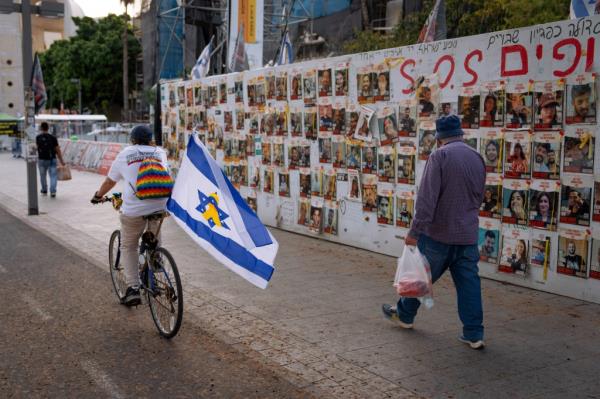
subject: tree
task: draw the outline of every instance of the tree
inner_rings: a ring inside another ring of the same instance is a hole
[[[88,17],[73,19],[78,28],[76,35],[68,40],[55,41],[48,50],[40,55],[46,85],[49,91],[49,99],[48,108],[58,107],[63,100],[66,107],[74,108],[77,103],[77,87],[69,80],[73,78],[80,78],[82,87],[82,105],[93,112],[108,113],[110,107],[123,106],[123,98],[120,94],[123,83],[123,71],[121,67],[123,54],[123,32],[127,27],[128,64],[129,73],[134,74],[135,60],[141,51],[140,44],[134,36],[126,16],[110,15],[96,21]]]
[[[446,0],[446,10],[447,32],[448,38],[453,38],[509,29],[567,19],[569,15],[570,0],[558,0],[550,2],[543,0]],[[416,43],[420,31],[428,15],[434,6],[435,0],[424,0],[421,12],[408,15],[389,35],[385,35],[370,31],[364,31],[356,32],[356,38],[344,44],[344,52],[351,53],[369,51],[392,47],[397,47]]]

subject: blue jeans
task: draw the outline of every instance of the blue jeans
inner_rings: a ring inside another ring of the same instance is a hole
[[[48,172],[50,176],[50,193],[56,193],[57,185],[57,158],[50,160],[39,159],[38,164],[40,175],[41,187],[41,191],[46,193],[48,192],[47,179]]]
[[[448,268],[450,270],[457,292],[459,317],[463,324],[463,337],[472,341],[483,339],[483,316],[480,281],[478,274],[478,268],[479,254],[477,245],[449,245],[434,240],[427,236],[421,234],[417,245],[422,254],[426,257],[430,264],[433,282],[437,281]],[[406,323],[412,323],[417,313],[420,303],[419,299],[401,297],[397,304],[397,309],[400,320]]]

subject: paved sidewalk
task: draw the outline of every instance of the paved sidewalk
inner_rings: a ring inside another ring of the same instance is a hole
[[[600,397],[597,379],[600,369],[600,306],[555,295],[485,280],[483,286],[487,349],[474,352],[456,340],[460,330],[453,284],[447,275],[435,285],[435,307],[420,313],[413,331],[400,331],[380,315],[380,303],[395,301],[392,283],[395,267],[394,258],[278,230],[271,229],[280,244],[277,268],[269,288],[263,291],[252,286],[217,264],[192,242],[170,219],[164,229],[164,245],[171,250],[182,272],[186,294],[186,323],[196,323],[246,354],[276,369],[287,379],[318,394],[342,398],[397,398],[434,397],[438,398],[523,397],[552,398]],[[73,171],[73,180],[59,183],[57,198],[40,197],[41,216],[26,217],[26,163],[11,158],[9,154],[0,154],[0,205],[105,269],[108,236],[118,225],[118,216],[110,206],[91,206],[89,199],[104,177],[95,174]]]

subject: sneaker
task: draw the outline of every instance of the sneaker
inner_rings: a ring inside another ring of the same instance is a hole
[[[47,195],[47,191],[42,190],[39,192],[43,195]]]
[[[402,328],[407,329],[412,329],[413,327],[413,323],[406,323],[401,320],[400,319],[397,312],[397,309],[388,304],[383,304],[382,307],[382,311],[385,317],[389,320],[398,325]]]
[[[56,197],[56,193],[51,193],[51,198],[55,198]]]
[[[141,298],[139,289],[134,287],[128,287],[126,291],[125,296],[122,301],[123,304],[127,306],[136,306],[140,304],[141,304]]]
[[[483,340],[479,340],[473,341],[467,339],[462,336],[460,338],[459,336],[459,341],[466,344],[470,346],[470,348],[478,350],[482,349],[486,346]]]

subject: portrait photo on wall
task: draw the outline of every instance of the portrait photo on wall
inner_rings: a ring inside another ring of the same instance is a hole
[[[570,186],[571,183],[567,181],[563,181],[561,188],[560,219],[560,223],[571,224],[585,226],[590,226],[591,202],[591,186]]]
[[[390,81],[389,70],[382,68],[378,68],[376,75],[376,82],[374,98],[375,101],[389,101],[390,97]]]
[[[300,199],[298,202],[298,215],[297,224],[299,225],[308,227],[310,219],[311,213],[311,205],[309,200],[304,199]]]
[[[397,140],[399,135],[398,130],[396,119],[395,110],[393,107],[385,107],[378,112],[377,117],[379,132],[380,144],[382,146],[391,144]]]
[[[232,111],[224,111],[224,131],[227,132],[232,132],[233,128],[233,118]]]
[[[362,174],[362,193],[363,207],[363,211],[368,212],[377,212],[377,176],[366,174]]]
[[[344,168],[346,165],[346,146],[345,141],[341,140],[332,140],[332,150],[333,166],[336,168]]]
[[[316,74],[314,70],[310,70],[303,73],[303,96],[305,105],[310,106],[316,104]]]
[[[321,233],[323,221],[322,220],[322,213],[323,209],[322,206],[315,205],[314,203],[311,203],[310,214],[309,226],[309,231],[316,233]]]
[[[281,107],[276,110],[275,117],[275,134],[279,136],[288,136],[288,124],[287,122],[288,114],[284,107]]]
[[[219,86],[219,102],[222,104],[226,104],[227,102],[227,87],[226,83],[220,83]]]
[[[348,96],[348,70],[345,66],[341,68],[337,68],[335,72],[335,96]]]
[[[334,104],[333,109],[333,135],[344,135],[346,131],[346,114],[345,110],[344,105],[340,104]]]
[[[358,100],[359,104],[369,103],[373,102],[374,82],[376,78],[376,74],[365,68],[360,68],[356,76]]]
[[[274,191],[274,173],[273,169],[267,167],[267,168],[264,169],[263,178],[263,192],[272,194]]]
[[[546,269],[550,269],[551,241],[551,236],[546,236],[542,233],[543,234],[534,234],[531,240],[531,245],[530,264],[535,267],[541,267]]]
[[[324,163],[331,163],[332,161],[331,152],[332,148],[331,143],[331,138],[320,138],[318,139],[319,147],[319,162]]]
[[[530,197],[529,220],[529,226],[541,229],[556,230],[559,211],[559,189],[558,182],[554,181],[541,181],[537,180],[532,182],[529,192]]]
[[[587,278],[588,238],[582,231],[575,235],[576,232],[561,232],[559,239],[559,246],[557,272],[561,274],[585,278]]]
[[[348,138],[353,138],[356,131],[358,124],[360,112],[360,107],[354,104],[349,104],[346,108],[346,129],[345,136]]]
[[[480,122],[480,127],[500,127],[504,126],[504,118],[505,114],[504,110],[505,100],[505,90],[503,82],[487,82],[482,85],[481,95]]]
[[[285,161],[284,154],[284,146],[283,142],[276,142],[272,144],[273,157],[272,158],[272,164],[276,166],[283,166]]]
[[[507,228],[503,233],[501,257],[498,270],[502,272],[515,274],[524,276],[528,273],[529,259],[529,241],[525,233],[520,230],[514,229],[508,230]]]
[[[531,177],[530,164],[530,152],[531,144],[529,140],[529,131],[519,131],[517,132],[510,132],[505,133],[504,144],[504,176],[510,178],[526,179]]]
[[[480,114],[480,93],[476,87],[462,87],[458,97],[458,115],[461,120],[461,128],[474,129],[479,128]]]
[[[202,104],[202,92],[200,84],[193,87],[194,101],[194,105],[197,106],[201,106]],[[238,82],[234,82],[237,84]],[[241,82],[239,82],[239,83],[243,83]]]
[[[434,151],[436,147],[436,143],[435,134],[436,134],[435,125],[423,122],[419,125],[419,147],[418,152],[420,160],[427,160],[430,154]]]
[[[327,234],[336,235],[338,234],[338,209],[336,201],[325,201],[323,210],[325,218],[324,217],[323,232]]]
[[[284,101],[288,99],[287,92],[287,73],[285,72],[280,72],[276,78],[276,99],[280,101]]]
[[[480,207],[479,214],[480,216],[484,217],[500,219],[502,215],[502,182],[500,177],[487,175],[483,201]]]
[[[265,82],[264,78],[258,78],[256,84],[255,83],[256,97],[256,105],[260,106],[264,106],[266,103],[266,93]]]
[[[335,170],[331,169],[324,171],[323,176],[323,195],[324,199],[334,201],[337,199],[337,182]]]
[[[304,171],[304,173],[301,169],[299,176],[300,192],[300,197],[305,198],[310,198],[311,196],[311,175],[309,170]]]
[[[245,128],[245,113],[243,109],[244,108],[237,108],[235,111],[235,115],[236,125],[235,127],[238,132],[243,133],[243,132]]]
[[[246,198],[246,202],[250,208],[254,211],[255,215],[257,212],[257,198],[255,197],[249,196],[247,197]]]
[[[589,277],[593,279],[600,279],[600,237],[594,236],[592,243],[592,251],[590,259],[590,266]]]
[[[494,264],[498,264],[498,260],[500,240],[500,236],[499,223],[494,223],[494,221],[482,219],[480,221],[478,233],[478,238],[479,260],[485,262]]]
[[[569,126],[566,130],[564,137],[564,153],[563,172],[574,173],[593,174],[594,170],[594,156],[595,142],[594,131],[587,127],[581,127]]]
[[[297,72],[293,72],[290,76],[290,100],[298,100],[302,99],[302,77],[301,73]]]
[[[358,122],[356,126],[356,130],[354,134],[354,138],[359,140],[371,142],[373,138],[373,134],[371,130],[371,121],[376,111],[368,107],[360,106],[360,112]]]
[[[414,193],[411,191],[398,189],[396,200],[396,226],[404,228],[410,228],[413,219],[414,211]]]
[[[346,165],[348,169],[361,169],[361,148],[359,144],[353,143],[346,143]]]
[[[241,81],[235,81],[234,83],[234,87],[235,103],[243,103],[243,81],[239,80]]]
[[[503,140],[498,136],[494,136],[494,138],[482,137],[480,144],[480,153],[484,160],[486,168],[486,172],[491,173],[502,173],[503,169]]]
[[[329,132],[333,131],[333,108],[331,104],[324,104],[318,106],[319,118],[319,131],[325,131]]]
[[[476,151],[479,151],[479,130],[475,129],[463,129],[463,142]]]
[[[440,103],[438,115],[440,117],[453,115],[457,115],[458,113],[458,102],[456,101],[450,101],[450,102],[442,100],[442,102]]]
[[[285,172],[284,170],[280,171],[278,175],[279,179],[279,196],[288,197],[290,197],[290,184],[289,173]]]
[[[403,100],[399,106],[398,129],[399,130],[398,135],[404,137],[416,137],[417,124],[416,123],[417,108],[414,100]]]
[[[302,112],[300,111],[296,111],[294,112],[290,112],[290,118],[291,136],[294,137],[301,137],[302,135]]]
[[[413,145],[407,146],[400,145],[398,150],[397,159],[397,183],[408,184],[415,184],[415,172],[416,160],[415,149]]]
[[[318,69],[318,81],[319,85],[318,89],[319,97],[327,97],[332,96],[332,80],[331,71],[330,67],[325,69]]]
[[[271,136],[274,134],[275,122],[275,115],[270,112],[266,112],[261,114],[260,127],[260,132],[262,135]]]
[[[316,140],[317,136],[317,115],[315,106],[309,108],[305,108],[304,117],[304,134],[306,139],[312,140]]]
[[[265,165],[269,165],[272,163],[271,144],[270,142],[266,141],[265,141],[261,143],[262,159],[262,164]]]
[[[387,225],[394,225],[394,199],[393,195],[386,195],[382,194],[377,196],[377,220],[378,224]]]
[[[530,83],[518,82],[514,84],[509,84],[507,87],[506,100],[506,109],[505,126],[508,128],[530,128],[532,124],[533,112],[533,95],[530,88]]]
[[[378,166],[377,170],[378,178],[380,182],[389,182],[394,183],[395,179],[395,159],[394,148],[391,146],[385,146],[381,147],[378,147]]]
[[[315,167],[311,169],[311,197],[322,197],[323,187],[322,183],[323,175],[323,170],[319,167]]]
[[[361,156],[361,169],[362,173],[373,174],[377,173],[377,165],[378,167],[377,156],[378,154],[376,146],[366,146],[362,147]]]
[[[560,80],[555,81],[547,81],[535,82],[534,87],[535,89],[533,98],[535,111],[534,118],[534,127],[536,130],[547,129],[561,129],[563,124],[564,118],[563,106],[564,102],[564,83]]]
[[[594,75],[589,73],[569,77],[566,90],[566,116],[565,120],[567,124],[579,124],[577,123],[593,124],[597,123],[596,106],[597,96]]]
[[[300,161],[301,149],[298,145],[294,145],[290,144],[288,147],[288,168],[292,170],[296,169],[301,166],[300,165]]]
[[[529,196],[528,191],[528,185],[526,181],[516,180],[504,180],[503,185],[502,199],[503,203],[502,220],[503,223],[520,225],[528,225],[528,200]]]
[[[310,159],[311,159],[311,155],[310,142],[305,141],[301,141],[300,144],[300,157],[299,166],[308,168],[311,164]]]
[[[250,112],[249,115],[249,133],[252,134],[258,134],[259,130],[259,114],[256,112]]]
[[[359,173],[357,170],[348,170],[348,192],[346,198],[353,201],[361,202],[362,200],[361,189],[361,185]]]
[[[269,73],[265,78],[265,82],[267,87],[267,99],[270,100],[275,100],[276,98],[276,84],[275,77],[273,73]]]
[[[560,179],[560,169],[561,155],[560,134],[557,132],[537,132],[533,143],[532,164],[532,177],[540,179],[552,179],[556,180]],[[546,138],[543,136],[549,136]]]

